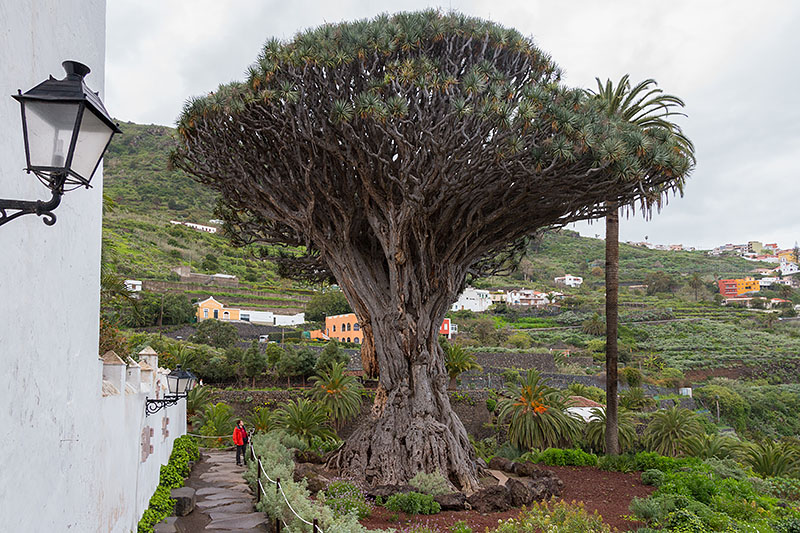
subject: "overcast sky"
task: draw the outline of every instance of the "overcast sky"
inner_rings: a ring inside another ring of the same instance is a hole
[[[800,102],[800,3],[789,0],[769,2],[674,0],[670,2],[521,0],[428,2],[394,1],[114,0],[108,1],[105,105],[120,120],[173,126],[186,98],[212,91],[221,83],[240,80],[268,38],[290,39],[299,31],[325,23],[369,17],[381,13],[434,7],[457,10],[492,20],[528,35],[564,69],[566,85],[595,88],[595,76],[616,81],[626,72],[635,81],[653,77],[666,92],[682,97],[687,104],[683,128],[696,145],[698,165],[682,197],[672,198],[662,212],[646,222],[639,216],[621,222],[621,239],[665,244],[678,243],[705,248],[725,243],[759,240],[790,248],[800,237]],[[604,234],[602,222],[577,227],[585,235]]]

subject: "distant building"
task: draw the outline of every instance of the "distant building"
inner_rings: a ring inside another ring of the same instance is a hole
[[[138,280],[133,280],[129,279],[124,281],[125,286],[128,291],[133,293],[137,293],[142,291],[142,281]]]
[[[551,303],[546,293],[528,289],[519,289],[506,292],[506,303],[510,305],[528,307],[543,307]]]
[[[451,311],[467,310],[475,312],[484,312],[491,306],[492,302],[489,291],[467,287],[459,296],[457,300],[451,305]]]
[[[170,223],[174,225],[182,225],[196,230],[205,232],[210,233],[216,233],[218,229],[216,227],[203,225],[195,223],[170,220]]]
[[[210,297],[197,303],[197,308],[196,315],[198,322],[208,319],[215,319],[225,321],[237,321],[250,322],[254,324],[280,326],[293,326],[305,323],[304,313],[299,313],[292,315],[282,315],[276,314],[270,311],[243,309],[228,307],[217,301],[214,297]]]
[[[575,288],[581,286],[583,282],[583,277],[573,276],[569,274],[559,277],[553,278],[556,285],[571,287]]]
[[[800,268],[796,263],[788,262],[781,262],[779,269],[782,276],[790,276],[800,272]]]
[[[737,297],[750,292],[760,292],[760,282],[751,277],[745,277],[747,278],[735,279],[722,279],[718,281],[719,290],[721,295],[727,298]]]
[[[360,344],[363,343],[363,332],[354,313],[349,313],[325,317],[325,328],[324,332],[310,332],[311,338],[325,338],[334,339],[340,342],[344,342]],[[453,334],[457,333],[457,326],[451,323],[449,318],[445,318],[440,328],[440,333],[450,339]],[[317,337],[312,336],[316,333]]]

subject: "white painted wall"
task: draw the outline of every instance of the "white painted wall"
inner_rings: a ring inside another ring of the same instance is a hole
[[[305,322],[304,313],[300,313],[292,315],[282,315],[269,311],[264,311],[241,309],[240,312],[240,317],[245,314],[249,317],[248,321],[255,324],[261,324],[283,326],[290,326],[303,324]]]
[[[98,361],[99,271],[101,238],[102,174],[95,175],[92,189],[68,192],[56,212],[57,224],[48,228],[37,216],[27,215],[0,227],[0,360],[4,366],[0,376],[0,427],[5,428],[0,437],[0,523],[5,531],[128,532],[134,530],[144,493],[149,488],[156,461],[164,458],[164,451],[140,469],[137,454],[131,455],[140,442],[128,439],[138,417],[143,419],[145,410],[121,399],[101,398],[101,365]],[[50,76],[64,77],[61,61],[71,59],[86,63],[92,70],[86,83],[103,96],[105,45],[105,0],[4,0],[0,2],[0,178],[0,197],[18,199],[49,199],[48,191],[33,177],[26,175],[19,106],[10,96],[20,89],[27,90]]]

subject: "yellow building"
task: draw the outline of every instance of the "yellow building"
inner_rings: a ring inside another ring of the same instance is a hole
[[[760,292],[760,282],[752,277],[747,277],[743,279],[736,279],[736,287],[737,295],[744,294],[750,292]]]
[[[208,319],[214,319],[226,321],[231,320],[240,320],[240,309],[227,308],[221,303],[217,301],[212,297],[210,297],[205,300],[197,304],[197,310],[196,314],[198,322]]]
[[[793,249],[787,249],[785,250],[781,250],[777,252],[778,258],[782,261],[797,263],[797,258],[795,254]]]

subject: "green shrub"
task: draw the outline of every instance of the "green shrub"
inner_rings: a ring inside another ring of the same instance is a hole
[[[767,489],[772,496],[786,500],[796,501],[800,501],[800,479],[796,479],[781,477],[772,477],[766,479]]]
[[[489,412],[492,413],[494,412],[497,404],[497,400],[493,398],[487,398],[486,403],[486,407]]]
[[[551,466],[597,466],[598,460],[596,455],[587,453],[578,449],[569,449],[549,448],[538,455],[538,462]]]
[[[582,505],[571,505],[561,501],[550,506],[545,503],[534,503],[531,509],[522,513],[517,517],[499,521],[497,527],[492,533],[512,533],[540,531],[566,533],[611,533],[611,528],[602,521],[602,517],[596,512],[589,514]]]
[[[371,506],[368,502],[365,494],[361,489],[354,484],[346,481],[334,481],[328,486],[319,499],[326,505],[331,508],[337,517],[353,513],[357,516],[359,520],[370,516],[372,510]]]
[[[174,448],[169,459],[169,464],[173,465],[178,473],[184,478],[188,476],[190,471],[189,464],[190,461],[188,453],[183,449],[178,448]]]
[[[540,452],[535,450],[524,453],[515,460],[518,462],[532,462],[536,463],[538,460]]]
[[[609,471],[624,472],[632,472],[637,470],[634,458],[629,455],[621,455],[615,456],[609,455],[605,455],[598,458],[598,469]]]
[[[153,509],[149,508],[144,511],[144,512],[137,526],[137,533],[153,533],[154,526],[164,518],[160,513]]]
[[[466,522],[462,520],[457,522],[449,527],[448,529],[450,533],[473,533],[472,527],[471,529]]]
[[[800,533],[800,517],[796,517],[787,518],[779,521],[775,523],[774,528],[777,533]]]
[[[652,486],[659,487],[663,484],[665,476],[663,472],[657,469],[651,469],[644,471],[641,475],[641,480],[643,484]]]
[[[642,498],[634,497],[629,506],[631,511],[635,517],[648,524],[658,524],[665,515],[663,503],[657,498]]]
[[[686,509],[679,509],[669,514],[667,521],[667,527],[671,532],[680,533],[706,533],[708,530],[702,521],[697,515]]]
[[[453,491],[448,481],[439,471],[428,474],[423,472],[418,472],[408,483],[422,493],[434,496],[452,493]]]
[[[385,502],[385,508],[391,511],[401,511],[410,514],[434,514],[440,512],[441,508],[439,504],[435,502],[433,496],[414,492],[398,493],[391,496]]]
[[[174,511],[175,500],[171,499],[170,494],[170,489],[160,484],[149,501],[149,508],[159,513],[163,516],[168,516]]]
[[[169,488],[178,488],[183,486],[184,482],[184,478],[173,465],[169,464],[165,465],[162,465],[160,469],[159,485]]]
[[[192,437],[188,435],[184,435],[175,439],[173,446],[173,452],[177,449],[184,450],[191,461],[198,461],[200,457],[199,449],[197,441]]]

